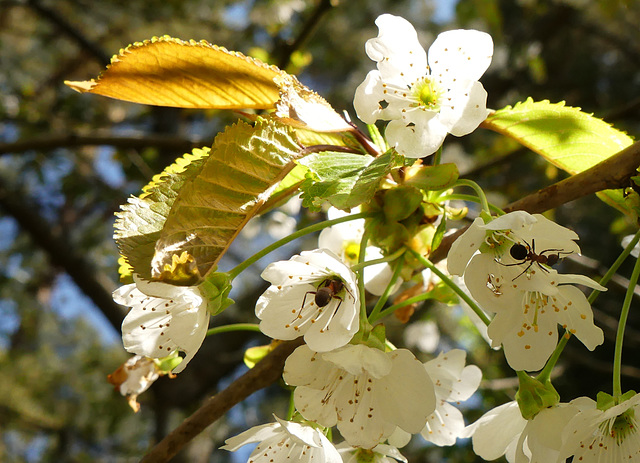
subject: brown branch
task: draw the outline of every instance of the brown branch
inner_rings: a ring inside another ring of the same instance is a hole
[[[110,64],[110,56],[96,43],[90,40],[86,37],[62,16],[53,9],[43,5],[38,0],[27,0],[28,7],[30,7],[44,18],[52,23],[65,35],[77,44],[83,50],[92,56],[104,66]]]
[[[120,333],[120,326],[124,317],[124,310],[113,301],[111,294],[115,287],[114,282],[104,274],[96,269],[91,262],[73,248],[59,228],[54,227],[37,213],[37,209],[23,191],[9,189],[7,186],[10,182],[5,179],[0,179],[0,207],[16,220],[22,229],[29,234],[33,242],[47,253],[53,265],[61,267],[73,280],[78,287],[91,299],[107,318],[116,331]]]
[[[84,135],[68,134],[60,136],[52,135],[9,143],[0,143],[0,155],[5,154],[18,153],[33,150],[50,150],[58,148],[67,148],[81,146],[112,146],[122,148],[130,148],[139,149],[149,147],[153,147],[164,148],[183,152],[190,151],[194,148],[206,146],[206,142],[194,142],[179,137],[158,135],[139,137],[124,137],[109,135],[105,136],[93,135]]]
[[[281,344],[254,367],[232,383],[224,390],[206,400],[202,406],[148,452],[140,462],[145,463],[157,463],[169,461],[173,457],[190,441],[198,435],[206,428],[234,406],[239,403],[253,393],[271,384],[280,378],[286,359],[296,348],[302,344],[302,338],[292,341],[288,341]]]
[[[280,46],[280,50],[279,57],[276,64],[280,69],[285,69],[289,63],[293,52],[302,47],[302,46],[316,30],[319,25],[322,18],[334,5],[333,4],[335,0],[320,0],[314,11],[304,24],[298,36],[291,42],[286,42]]]
[[[630,177],[637,174],[637,169],[640,164],[640,142],[636,142],[630,146],[587,170],[542,189],[519,200],[507,206],[504,210],[507,212],[515,210],[523,210],[533,213],[540,213],[571,201],[602,190],[624,188],[630,185]],[[452,244],[467,228],[463,228],[450,235],[446,236],[438,248],[430,257],[432,262],[438,262],[446,257]]]

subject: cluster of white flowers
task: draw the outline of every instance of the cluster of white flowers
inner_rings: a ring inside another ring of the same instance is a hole
[[[305,340],[286,360],[282,380],[293,389],[294,418],[257,426],[227,440],[223,449],[234,451],[249,443],[258,443],[248,462],[293,461],[339,463],[408,461],[399,451],[416,433],[437,446],[453,446],[459,437],[472,437],[475,454],[490,461],[504,455],[509,462],[561,462],[570,457],[582,462],[623,461],[640,462],[640,438],[634,413],[640,413],[640,395],[624,399],[603,410],[592,400],[583,398],[542,409],[527,421],[515,400],[491,410],[467,428],[461,412],[453,405],[469,399],[479,386],[483,373],[475,366],[466,366],[466,352],[455,348],[423,363],[408,349],[391,347],[368,323],[361,298],[366,289],[373,297],[396,292],[403,283],[385,261],[364,267],[360,283],[351,266],[385,257],[381,249],[368,245],[360,257],[365,221],[359,218],[322,230],[317,248],[267,266],[261,276],[272,285],[258,299],[255,310],[261,332],[275,340]],[[451,247],[446,265],[450,275],[462,277],[467,291],[485,312],[494,315],[486,331],[493,348],[503,347],[508,364],[516,371],[537,371],[544,367],[558,344],[558,324],[591,350],[603,343],[603,331],[594,324],[590,303],[575,283],[602,291],[607,289],[583,275],[560,274],[552,267],[562,258],[580,252],[577,234],[539,215],[518,211],[494,218],[478,217]],[[376,20],[380,34],[366,43],[366,54],[378,64],[356,91],[354,106],[362,122],[388,121],[385,138],[398,153],[417,159],[437,152],[447,134],[462,136],[475,130],[488,115],[485,90],[478,81],[491,62],[494,44],[488,34],[468,29],[440,33],[427,54],[419,43],[416,31],[405,19],[384,14]],[[206,338],[209,317],[208,302],[200,288],[145,281],[134,275],[134,282],[113,292],[114,301],[131,308],[122,325],[124,348],[137,355],[123,366],[114,383],[132,402],[161,374],[154,359],[179,357],[173,372],[182,372]],[[336,447],[326,435],[335,426],[344,441]],[[348,215],[330,208],[329,220]]]

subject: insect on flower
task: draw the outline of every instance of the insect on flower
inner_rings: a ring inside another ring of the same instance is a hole
[[[529,270],[534,263],[537,263],[540,269],[548,273],[548,270],[542,265],[550,266],[550,267],[556,264],[560,259],[562,254],[571,254],[572,252],[559,249],[548,249],[544,250],[539,253],[536,253],[535,248],[535,240],[533,240],[531,245],[523,240],[524,244],[525,245],[517,243],[512,246],[509,251],[512,258],[521,262],[506,264],[502,263],[496,257],[496,262],[506,267],[521,265],[529,261],[529,265],[511,281],[514,281]],[[544,253],[552,253],[547,255]]]
[[[335,276],[327,278],[321,282],[316,291],[307,291],[302,302],[301,309],[306,303],[307,296],[310,294],[314,294],[314,302],[319,307],[325,307],[330,303],[332,299],[337,299],[340,301],[335,310],[337,311],[344,300],[341,296],[337,295],[344,289],[353,299],[353,295],[345,286],[343,281],[339,278]]]

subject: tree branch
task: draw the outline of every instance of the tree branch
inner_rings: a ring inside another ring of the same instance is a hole
[[[50,150],[58,148],[67,148],[81,146],[112,146],[122,148],[130,148],[139,149],[149,147],[155,147],[162,148],[184,152],[189,152],[194,148],[206,146],[206,142],[194,142],[179,137],[158,135],[139,137],[124,137],[112,135],[103,136],[97,135],[86,135],[69,134],[60,136],[52,135],[9,143],[0,143],[0,155],[23,152],[31,150]]]
[[[84,256],[77,253],[60,231],[36,213],[37,209],[28,199],[24,192],[7,189],[7,179],[0,179],[0,207],[16,220],[22,229],[29,234],[33,242],[47,253],[53,265],[61,267],[73,280],[78,287],[91,299],[107,318],[116,331],[120,333],[120,327],[125,314],[124,310],[113,301],[111,294],[115,287],[114,282],[103,273],[97,270]]]
[[[504,211],[524,210],[531,213],[540,213],[571,201],[603,190],[624,188],[630,185],[630,177],[637,174],[637,169],[640,164],[640,142],[636,142],[625,149],[599,163],[587,170],[542,189],[519,200],[507,206]],[[430,257],[431,262],[438,262],[446,257],[452,244],[466,229],[466,227],[445,237],[439,247]]]
[[[175,455],[190,441],[235,405],[243,400],[253,393],[271,384],[280,378],[287,357],[299,346],[303,343],[302,338],[296,340],[284,342],[262,360],[258,364],[232,383],[224,390],[206,400],[202,406],[148,452],[141,461],[141,463],[157,463],[169,461]]]

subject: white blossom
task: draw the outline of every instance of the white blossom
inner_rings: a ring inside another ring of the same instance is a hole
[[[133,353],[152,358],[163,358],[177,351],[184,355],[184,360],[172,371],[176,373],[181,372],[196,353],[206,336],[209,319],[207,308],[207,302],[202,296],[198,287],[177,286],[165,283],[144,281],[134,276],[135,283],[123,286],[114,291],[113,296],[114,302],[132,308],[123,321],[122,328],[123,343],[126,350]]]
[[[629,399],[606,410],[599,410],[595,401],[584,397],[571,401],[580,410],[566,425],[562,434],[562,445],[559,462],[573,455],[573,461],[583,463],[627,462],[634,463],[640,462],[640,433],[636,416],[640,415],[640,395],[635,395]]]
[[[429,49],[428,57],[418,40],[416,31],[408,21],[400,17],[384,14],[375,19],[379,30],[378,37],[368,40],[365,47],[367,55],[377,63],[377,70],[369,72],[365,80],[356,90],[354,104],[358,116],[363,122],[371,124],[378,120],[390,120],[385,133],[388,141],[400,153],[410,157],[418,158],[432,154],[440,147],[448,132],[458,137],[471,133],[489,115],[486,106],[487,93],[478,80],[489,66],[493,53],[493,41],[487,33],[473,30],[453,30],[440,34]]]
[[[140,405],[137,401],[137,397],[148,389],[163,373],[152,359],[138,355],[134,355],[107,377],[108,381],[113,384],[116,390],[126,397],[129,405],[135,412],[139,411]]]
[[[436,399],[436,409],[428,418],[427,423],[421,434],[427,440],[439,446],[445,446],[454,445],[457,438],[462,436],[465,425],[462,414],[452,403],[459,403],[468,399],[477,389],[482,378],[482,372],[476,365],[465,366],[466,352],[459,349],[454,349],[446,353],[440,353],[436,358],[425,363],[424,366],[434,383]]]
[[[282,462],[321,463],[342,463],[342,459],[337,450],[320,430],[308,425],[282,420],[274,415],[277,422],[254,427],[238,435],[226,440],[222,450],[235,451],[246,444],[258,442],[259,443],[249,457],[248,463],[278,463]]]
[[[502,345],[509,365],[516,370],[536,371],[542,368],[557,345],[558,337],[558,324],[572,333],[591,351],[604,341],[603,331],[594,324],[591,306],[582,291],[571,285],[578,284],[601,290],[607,289],[585,276],[560,274],[545,262],[552,255],[552,263],[567,255],[579,252],[579,248],[575,241],[579,237],[574,232],[555,223],[538,214],[532,215],[522,211],[516,211],[497,218],[486,224],[479,217],[454,243],[448,256],[448,267],[450,272],[457,275],[464,274],[464,282],[470,294],[484,310],[495,315],[487,331],[493,348]],[[512,251],[516,246],[523,255]]]
[[[393,433],[397,426],[408,433],[418,433],[424,428],[428,415],[435,409],[435,396],[433,384],[424,367],[409,350],[403,349],[386,352],[363,345],[348,345],[330,352],[316,354],[306,346],[298,347],[286,361],[283,376],[286,383],[295,387],[294,402],[297,409],[306,419],[314,421],[325,427],[337,426],[341,434],[351,446],[369,449],[373,448]]]
[[[522,416],[516,402],[512,401],[489,411],[478,420],[464,429],[464,436],[472,438],[473,450],[479,456],[488,461],[494,460],[504,455],[509,463],[547,463],[556,462],[560,451],[562,431],[578,410],[571,404],[560,404],[556,406],[543,409],[531,420],[525,420]]]
[[[256,306],[256,315],[261,320],[260,328],[263,333],[275,339],[290,340],[304,335],[305,342],[315,351],[320,352],[332,350],[348,343],[359,328],[359,297],[355,274],[331,252],[326,250],[314,250],[296,255],[289,260],[272,263],[263,272],[261,276],[272,284],[259,299]],[[318,294],[322,290],[327,300],[320,300]]]

